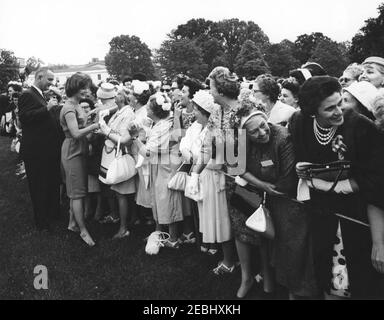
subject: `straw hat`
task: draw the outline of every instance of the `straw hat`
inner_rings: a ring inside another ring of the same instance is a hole
[[[97,91],[97,97],[100,99],[110,99],[116,97],[117,93],[117,92],[114,85],[110,83],[102,83]]]

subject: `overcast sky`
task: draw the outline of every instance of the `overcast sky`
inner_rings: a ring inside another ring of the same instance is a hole
[[[286,39],[294,41],[298,35],[319,31],[337,41],[351,40],[355,33],[363,26],[366,19],[379,16],[377,9],[382,0],[221,0],[191,0],[187,1],[169,0],[61,0],[0,0],[0,48],[11,50],[19,57],[27,58],[34,55],[47,63],[82,64],[88,62],[94,57],[103,59],[109,49],[109,41],[115,36],[123,34],[136,35],[152,49],[158,48],[171,30],[193,18],[203,18],[215,21],[231,18],[237,18],[247,21],[251,20],[258,24],[273,43]]]

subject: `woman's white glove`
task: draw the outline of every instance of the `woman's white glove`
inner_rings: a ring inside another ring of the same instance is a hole
[[[111,129],[104,121],[100,123],[100,131],[106,136],[108,136],[110,134],[111,130]]]
[[[192,172],[191,175],[190,181],[188,185],[190,193],[193,194],[197,194],[199,191],[199,174],[195,173],[197,172]]]
[[[192,159],[192,153],[190,152],[191,151],[185,148],[181,148],[183,149],[180,149],[180,152],[182,156],[185,161],[189,161],[189,163]]]
[[[108,109],[102,109],[104,110],[100,110],[99,114],[99,118],[100,120],[103,119],[103,121],[106,116],[109,116],[110,112],[110,110]]]

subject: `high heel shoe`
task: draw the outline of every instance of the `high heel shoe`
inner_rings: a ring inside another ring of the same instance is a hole
[[[81,233],[80,236],[85,243],[89,246],[91,247],[95,246],[95,243],[88,233]]]

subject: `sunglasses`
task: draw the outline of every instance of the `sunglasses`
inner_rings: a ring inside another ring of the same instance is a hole
[[[349,78],[344,78],[346,77],[342,78],[344,77],[340,78],[339,77],[339,82],[348,82],[353,80]]]
[[[169,92],[172,90],[170,89],[160,89],[161,92]]]

